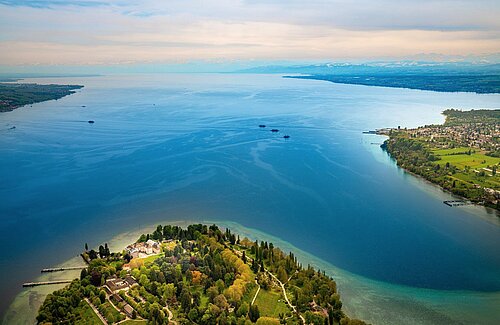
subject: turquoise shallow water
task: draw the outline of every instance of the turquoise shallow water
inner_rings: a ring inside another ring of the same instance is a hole
[[[172,74],[162,75],[107,76],[93,78],[42,80],[36,81],[85,84],[85,88],[74,95],[0,115],[0,191],[1,243],[7,253],[0,257],[0,285],[3,290],[2,309],[6,308],[24,280],[34,279],[41,268],[59,263],[78,253],[85,242],[95,246],[118,233],[162,220],[227,220],[264,232],[315,256],[329,265],[366,280],[362,290],[345,282],[343,290],[347,296],[347,309],[380,323],[390,323],[392,309],[362,307],[367,301],[356,297],[373,290],[372,301],[377,299],[381,283],[385,293],[383,299],[391,306],[409,304],[398,291],[415,292],[429,300],[456,299],[456,314],[482,309],[497,317],[489,304],[500,288],[500,258],[496,252],[500,242],[498,216],[481,208],[450,208],[441,203],[449,195],[399,170],[379,147],[383,137],[361,134],[364,130],[399,125],[409,127],[442,121],[441,111],[446,108],[497,108],[500,104],[500,95],[452,94],[325,83],[318,81],[285,79],[271,75]],[[280,129],[280,135],[259,129],[259,123]],[[438,313],[435,318],[449,324],[451,313]],[[419,323],[418,313],[409,313],[409,320]],[[457,303],[469,296],[470,303]],[[282,138],[283,133],[292,136],[287,140]]]

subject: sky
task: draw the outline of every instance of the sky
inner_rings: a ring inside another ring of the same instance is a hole
[[[84,66],[93,65],[174,64],[198,61],[218,63],[229,62],[321,61],[326,62],[357,60],[391,60],[423,58],[485,58],[500,54],[500,0],[421,0],[417,1],[401,0],[331,0],[269,0],[178,0],[0,0],[0,66],[52,66],[63,65]]]

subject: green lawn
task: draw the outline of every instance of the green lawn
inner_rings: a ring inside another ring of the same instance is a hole
[[[153,262],[160,257],[164,255],[162,254],[157,254],[159,255],[155,255],[149,256],[145,258],[141,258],[140,260],[141,260],[145,263],[143,264],[148,264]]]
[[[127,320],[120,324],[127,325],[145,325],[148,323],[144,320]]]
[[[79,316],[75,322],[76,325],[95,324],[102,324],[101,320],[100,319],[95,313],[89,305],[84,301],[83,301]]]
[[[470,149],[473,151],[475,150],[472,149],[467,147],[458,147],[460,148],[444,149],[435,149],[431,150],[433,151],[435,155],[440,155],[438,156],[446,155],[462,153],[467,153],[469,150]]]
[[[258,306],[261,316],[266,316],[276,318],[278,318],[280,313],[285,314],[290,311],[284,300],[281,293],[273,290],[263,290],[261,289],[256,299],[255,304]]]

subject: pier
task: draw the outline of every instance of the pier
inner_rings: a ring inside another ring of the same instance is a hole
[[[45,285],[64,284],[70,283],[74,280],[54,280],[56,281],[52,281],[34,282],[29,282],[23,283],[22,287],[31,287]]]
[[[87,267],[85,266],[74,266],[70,267],[66,267],[50,268],[46,268],[41,270],[42,273],[55,272],[61,271],[74,270],[83,269]]]
[[[471,205],[472,203],[468,201],[458,200],[449,200],[447,201],[443,201],[443,203],[451,207],[462,206]]]

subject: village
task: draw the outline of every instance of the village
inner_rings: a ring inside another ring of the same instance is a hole
[[[411,138],[422,138],[427,139],[437,147],[443,149],[458,147],[465,147],[476,148],[483,151],[496,151],[500,150],[500,123],[473,123],[475,124],[445,125],[436,125],[417,127],[419,128],[405,130]]]

